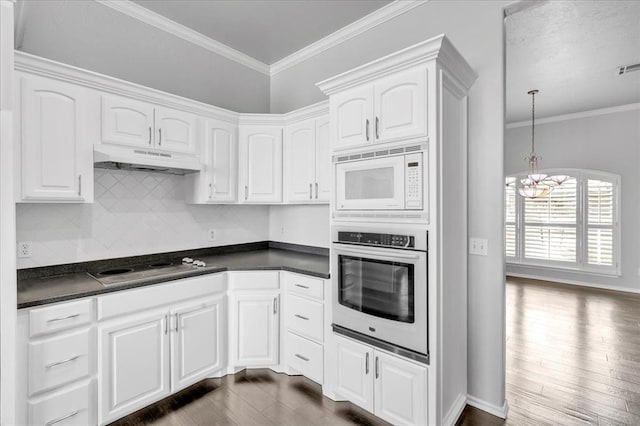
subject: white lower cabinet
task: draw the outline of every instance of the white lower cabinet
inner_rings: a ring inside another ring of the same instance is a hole
[[[173,311],[175,331],[172,335],[172,386],[173,390],[178,390],[194,383],[210,372],[223,368],[224,357],[222,355],[224,332],[221,328],[226,325],[226,313],[223,295],[207,302],[196,304],[190,303]]]
[[[396,425],[424,425],[427,421],[427,367],[385,352],[375,349],[370,346],[335,335],[336,345],[336,359],[337,365],[335,381],[335,393],[357,405],[373,413],[377,416]]]
[[[54,392],[43,397],[35,399],[29,402],[29,425],[44,425],[51,426],[59,424],[65,426],[69,426],[73,425],[82,426],[93,424],[95,420],[94,406],[93,401],[95,393],[94,389],[95,385],[94,380],[90,380],[60,391]]]
[[[224,295],[187,302],[171,308],[131,315],[99,325],[101,390],[100,419],[101,424],[114,420],[156,401],[205,377],[222,366],[221,349],[221,316],[224,311]]]
[[[170,353],[168,329],[168,315],[164,312],[156,312],[151,314],[147,313],[128,316],[114,323],[99,326],[99,333],[101,358],[100,367],[101,381],[100,422],[105,423],[118,418],[165,396],[170,393],[170,366],[169,361]]]
[[[230,299],[232,313],[231,324],[231,333],[233,344],[232,350],[233,356],[233,365],[237,367],[258,366],[267,366],[279,364],[279,294],[272,291],[266,294],[233,294]]]

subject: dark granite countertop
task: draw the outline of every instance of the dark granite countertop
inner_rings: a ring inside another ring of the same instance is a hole
[[[309,247],[269,242],[255,243],[178,252],[166,253],[108,260],[19,270],[18,275],[17,293],[18,309],[85,297],[137,287],[146,286],[201,275],[225,271],[282,270],[329,279],[329,263],[328,250]],[[150,278],[126,284],[106,287],[89,275],[87,271],[106,266],[139,264],[145,262],[180,258],[190,256],[206,262],[206,267],[169,275]]]

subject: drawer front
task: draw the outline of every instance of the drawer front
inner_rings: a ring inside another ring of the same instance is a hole
[[[321,303],[291,295],[287,295],[285,302],[286,318],[285,327],[298,333],[321,342],[323,341],[323,306]]]
[[[222,292],[226,290],[226,281],[223,273],[209,274],[162,283],[129,290],[125,290],[98,297],[97,302],[97,317],[98,321],[132,313],[136,313],[166,305],[170,305],[183,300],[207,297],[217,292]]]
[[[288,331],[287,335],[286,352],[286,360],[289,367],[301,373],[310,379],[320,384],[323,384],[323,346],[312,342]]]
[[[65,303],[39,308],[34,308],[29,310],[29,335],[32,337],[85,325],[91,323],[93,316],[93,299],[83,299],[83,300]]]
[[[319,300],[324,300],[324,281],[321,279],[308,277],[303,275],[290,273],[285,274],[285,288],[291,293]]]
[[[95,424],[93,408],[94,402],[94,384],[92,380],[74,387],[58,392],[54,392],[36,400],[29,401],[29,424],[36,426],[51,426],[55,425],[66,426],[76,425],[83,426]]]
[[[91,372],[90,348],[91,344],[91,328],[75,332],[33,343],[29,343],[29,395],[49,389],[88,376]]]
[[[279,280],[280,271],[234,271],[229,273],[229,289],[234,290],[245,290],[278,289],[280,285]]]

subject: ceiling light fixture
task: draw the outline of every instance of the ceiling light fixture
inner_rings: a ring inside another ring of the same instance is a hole
[[[535,89],[528,92],[532,97],[532,115],[531,138],[531,152],[525,159],[528,163],[528,175],[524,178],[520,179],[517,186],[518,192],[521,196],[528,198],[538,198],[543,197],[550,193],[554,187],[559,186],[570,177],[566,175],[559,175],[549,176],[543,173],[539,173],[538,168],[538,162],[542,158],[535,153],[535,95],[540,91]]]

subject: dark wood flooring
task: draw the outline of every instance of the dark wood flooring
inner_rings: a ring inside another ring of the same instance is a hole
[[[289,376],[266,369],[245,370],[245,371],[218,379],[209,379],[199,383],[159,402],[115,422],[112,426],[152,425],[161,426],[248,425],[281,425],[302,426],[329,425],[333,426],[352,425],[384,426],[389,424],[348,402],[335,402],[323,396],[319,385],[301,376]]]
[[[516,278],[508,278],[506,290],[506,356],[506,395],[510,409],[506,421],[470,407],[466,408],[458,425],[640,425],[640,295]]]
[[[587,425],[640,425],[640,295],[523,279],[509,278],[506,287],[507,315],[506,319],[507,351],[506,394],[510,409],[506,421],[469,406],[464,411],[457,424],[461,426],[482,425],[492,426]],[[347,402],[335,402],[323,397],[317,384],[298,376],[290,377],[267,370],[250,370],[233,376],[208,380],[118,421],[114,425],[272,425],[386,425],[383,421]]]

